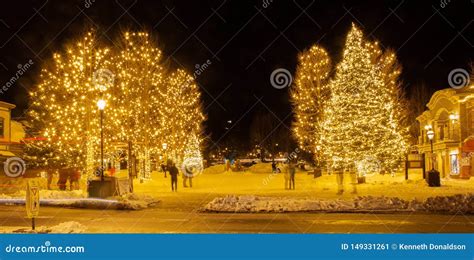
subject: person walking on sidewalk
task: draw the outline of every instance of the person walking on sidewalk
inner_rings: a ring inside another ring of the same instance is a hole
[[[179,172],[177,167],[176,167],[174,162],[171,162],[169,166],[168,167],[169,174],[171,178],[171,185],[172,191],[178,192],[177,191],[178,182],[178,178]]]
[[[295,181],[296,165],[295,161],[292,159],[290,159],[288,164],[289,182],[289,189],[295,189]]]

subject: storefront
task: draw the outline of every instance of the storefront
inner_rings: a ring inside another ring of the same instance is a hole
[[[467,87],[459,90],[451,89],[446,89],[435,92],[427,106],[428,110],[424,111],[417,119],[420,125],[420,132],[417,145],[420,153],[425,154],[425,169],[429,170],[433,168],[440,172],[441,178],[454,178],[467,179],[474,174],[474,132],[474,89]],[[431,133],[431,139],[428,133]]]

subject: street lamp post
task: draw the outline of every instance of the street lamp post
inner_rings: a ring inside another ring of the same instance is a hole
[[[98,108],[100,112],[100,136],[101,140],[100,144],[101,160],[101,181],[105,180],[104,179],[104,154],[103,135],[103,115],[106,103],[105,100],[101,99],[99,99],[97,103]]]
[[[164,153],[164,158],[166,164],[167,162],[167,143],[163,143],[162,146]]]
[[[434,161],[433,144],[434,132],[431,128],[427,131],[427,135],[430,141],[431,151],[431,156],[432,170],[434,170]]]
[[[428,175],[427,182],[430,187],[437,187],[441,186],[440,183],[440,172],[439,172],[434,169],[435,165],[434,160],[435,158],[433,150],[433,141],[435,133],[434,132],[432,128],[433,127],[428,127],[427,130],[427,135],[430,141],[431,149],[431,155],[432,159],[431,160],[432,164],[432,168],[428,173]]]

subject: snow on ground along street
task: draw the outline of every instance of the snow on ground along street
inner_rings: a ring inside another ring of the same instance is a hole
[[[164,178],[163,173],[153,172],[152,179],[143,182],[135,181],[134,188],[138,198],[152,198],[159,203],[141,210],[82,209],[65,207],[42,207],[37,222],[38,226],[51,227],[74,220],[85,228],[80,232],[123,232],[127,233],[144,232],[148,233],[175,232],[181,233],[194,232],[294,232],[298,233],[313,232],[334,232],[339,233],[356,232],[378,232],[382,233],[401,232],[474,232],[474,215],[459,211],[448,213],[403,210],[403,212],[381,212],[374,210],[369,210],[364,213],[289,212],[272,212],[251,214],[245,213],[235,213],[231,210],[227,213],[219,213],[203,212],[206,206],[214,200],[228,196],[245,196],[251,200],[256,198],[283,202],[300,201],[312,202],[322,200],[343,205],[348,205],[355,200],[363,203],[359,196],[368,198],[364,201],[378,201],[389,198],[397,198],[392,202],[396,205],[402,205],[415,199],[421,202],[431,197],[463,194],[467,204],[472,203],[467,194],[473,193],[474,180],[442,179],[442,187],[430,188],[421,178],[421,173],[410,173],[410,180],[405,181],[403,173],[393,177],[389,175],[368,176],[367,183],[357,185],[357,194],[351,194],[350,179],[345,178],[346,192],[342,195],[337,195],[335,175],[325,175],[317,179],[303,171],[296,174],[296,190],[284,190],[284,174],[273,174],[268,170],[254,167],[250,170],[257,172],[223,172],[224,167],[220,165],[205,169],[203,173],[194,178],[192,188],[183,188],[181,176],[179,180],[178,192],[171,192],[170,178]],[[29,225],[29,219],[25,218],[24,206],[14,205],[0,205],[0,232],[13,232]],[[439,205],[432,201],[430,205]]]

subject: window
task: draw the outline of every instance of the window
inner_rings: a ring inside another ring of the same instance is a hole
[[[1,117],[0,118],[0,138],[3,138],[4,136],[4,125],[5,125],[4,123],[5,119]]]
[[[457,154],[450,154],[450,170],[452,175],[458,175],[459,173],[459,169],[458,158]]]

